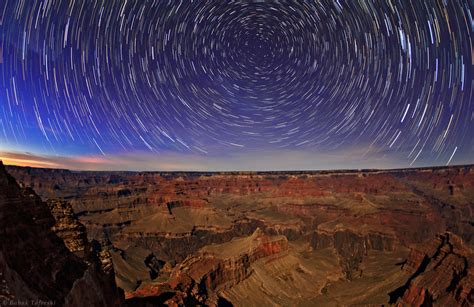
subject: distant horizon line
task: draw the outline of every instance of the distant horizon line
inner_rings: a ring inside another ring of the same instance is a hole
[[[85,170],[62,168],[46,167],[28,166],[24,166],[12,164],[6,164],[0,159],[0,165],[11,167],[44,170],[64,171],[80,173],[204,173],[227,174],[245,174],[268,173],[325,173],[332,172],[336,173],[349,172],[353,173],[360,172],[383,172],[406,171],[440,169],[474,167],[474,163],[449,165],[438,165],[418,167],[394,168],[361,168],[359,169],[355,168],[343,169],[345,168],[337,169],[323,169],[289,170],[291,169],[285,170],[211,170],[207,171],[201,170],[156,170],[152,171],[142,170]]]

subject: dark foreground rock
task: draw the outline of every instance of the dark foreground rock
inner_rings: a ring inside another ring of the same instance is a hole
[[[18,305],[77,306],[123,306],[123,293],[116,287],[113,272],[104,272],[98,258],[94,256],[93,246],[88,244],[81,232],[83,227],[75,221],[67,213],[69,209],[63,204],[52,209],[57,215],[57,219],[52,215],[49,207],[30,189],[22,189],[6,171],[2,163],[0,163],[0,303],[14,306]],[[82,258],[74,253],[82,254]]]

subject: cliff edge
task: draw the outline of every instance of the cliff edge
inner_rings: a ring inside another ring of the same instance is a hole
[[[63,223],[68,220],[80,230],[81,226],[75,222],[70,217],[57,220],[52,214],[49,207],[30,189],[22,189],[6,171],[0,160],[0,304],[5,304],[13,306],[19,305],[76,306],[122,306],[124,301],[123,295],[116,286],[112,274],[108,274],[101,269],[100,262],[94,260],[92,246],[82,240],[71,240],[71,234],[65,241],[54,232],[68,227]],[[70,249],[75,252],[87,250],[92,251],[87,255],[76,255]],[[68,212],[68,208],[62,203],[64,212]],[[83,246],[71,244],[79,241]],[[58,221],[63,222],[62,226]]]

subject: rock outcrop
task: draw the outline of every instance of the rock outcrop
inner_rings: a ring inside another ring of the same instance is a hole
[[[412,249],[409,257],[404,265],[404,269],[411,273],[410,277],[404,285],[390,293],[391,303],[407,304],[414,306],[423,306],[435,304],[441,306],[474,306],[474,270],[473,266],[474,260],[474,255],[471,249],[465,244],[461,238],[450,233],[445,233],[421,250],[418,246]]]
[[[35,304],[61,306],[117,306],[122,304],[123,299],[113,280],[102,272],[94,263],[89,264],[70,251],[62,239],[51,230],[55,229],[61,234],[69,233],[63,231],[65,219],[55,220],[48,207],[31,189],[22,189],[8,173],[0,161],[0,277],[0,303],[11,305],[28,305]],[[71,236],[66,235],[66,242],[72,249],[78,251],[82,249],[76,244],[71,243],[77,239],[76,235]]]
[[[393,251],[397,242],[395,238],[382,234],[377,233],[359,234],[347,230],[343,231],[338,231],[331,233],[327,233],[318,231],[314,232],[311,238],[311,244],[314,249],[334,248],[339,256],[342,269],[347,279],[351,280],[361,275],[362,273],[359,269],[359,265],[370,250],[385,251]]]
[[[177,172],[82,172],[14,167],[7,167],[20,184],[33,189],[49,203],[55,219],[50,226],[72,251],[87,264],[99,262],[102,271],[115,271],[117,282],[126,292],[128,303],[139,306],[149,304],[214,304],[225,302],[259,305],[273,305],[281,301],[286,304],[323,305],[335,302],[341,305],[382,305],[390,301],[402,304],[435,303],[471,304],[472,279],[465,277],[462,262],[450,254],[444,261],[432,256],[437,253],[425,248],[439,234],[450,233],[449,243],[458,238],[467,248],[474,244],[474,166],[449,167],[382,171],[374,170],[303,172],[237,172],[233,173]],[[241,253],[235,248],[235,242],[246,242],[247,246],[254,246],[250,237],[281,238],[275,248],[282,248],[275,260],[266,251]],[[228,246],[229,254],[223,255],[216,247]],[[433,268],[428,264],[423,268],[425,256],[433,263]],[[455,280],[452,285],[441,284],[444,279]],[[246,293],[252,293],[259,297],[251,300]],[[473,259],[466,257],[469,269]],[[411,247],[412,254],[404,264]],[[87,229],[87,241],[83,226]]]
[[[173,269],[168,280],[163,283],[142,285],[135,291],[127,293],[127,297],[131,300],[130,305],[146,298],[168,297],[171,290],[173,295],[164,302],[168,304],[178,304],[197,303],[216,306],[219,299],[218,292],[237,284],[252,274],[251,265],[262,258],[268,261],[285,255],[288,251],[288,240],[283,236],[269,237],[258,228],[251,236],[231,241],[223,244],[207,246],[194,255],[189,257]]]
[[[84,225],[79,222],[75,216],[71,206],[66,201],[52,200],[48,200],[46,203],[55,221],[54,225],[51,229],[57,236],[61,238],[68,249],[81,257],[85,257],[85,252],[88,244],[86,228]]]

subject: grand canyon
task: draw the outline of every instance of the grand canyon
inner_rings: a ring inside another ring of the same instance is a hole
[[[132,307],[167,306],[256,306],[474,306],[474,0],[302,0],[298,1],[76,0],[0,0],[0,306]]]
[[[8,166],[0,166],[0,301],[13,304],[27,301],[69,306],[322,306],[368,305],[429,306],[472,306],[474,302],[473,246],[474,240],[474,165],[419,169],[289,172],[89,172]]]

